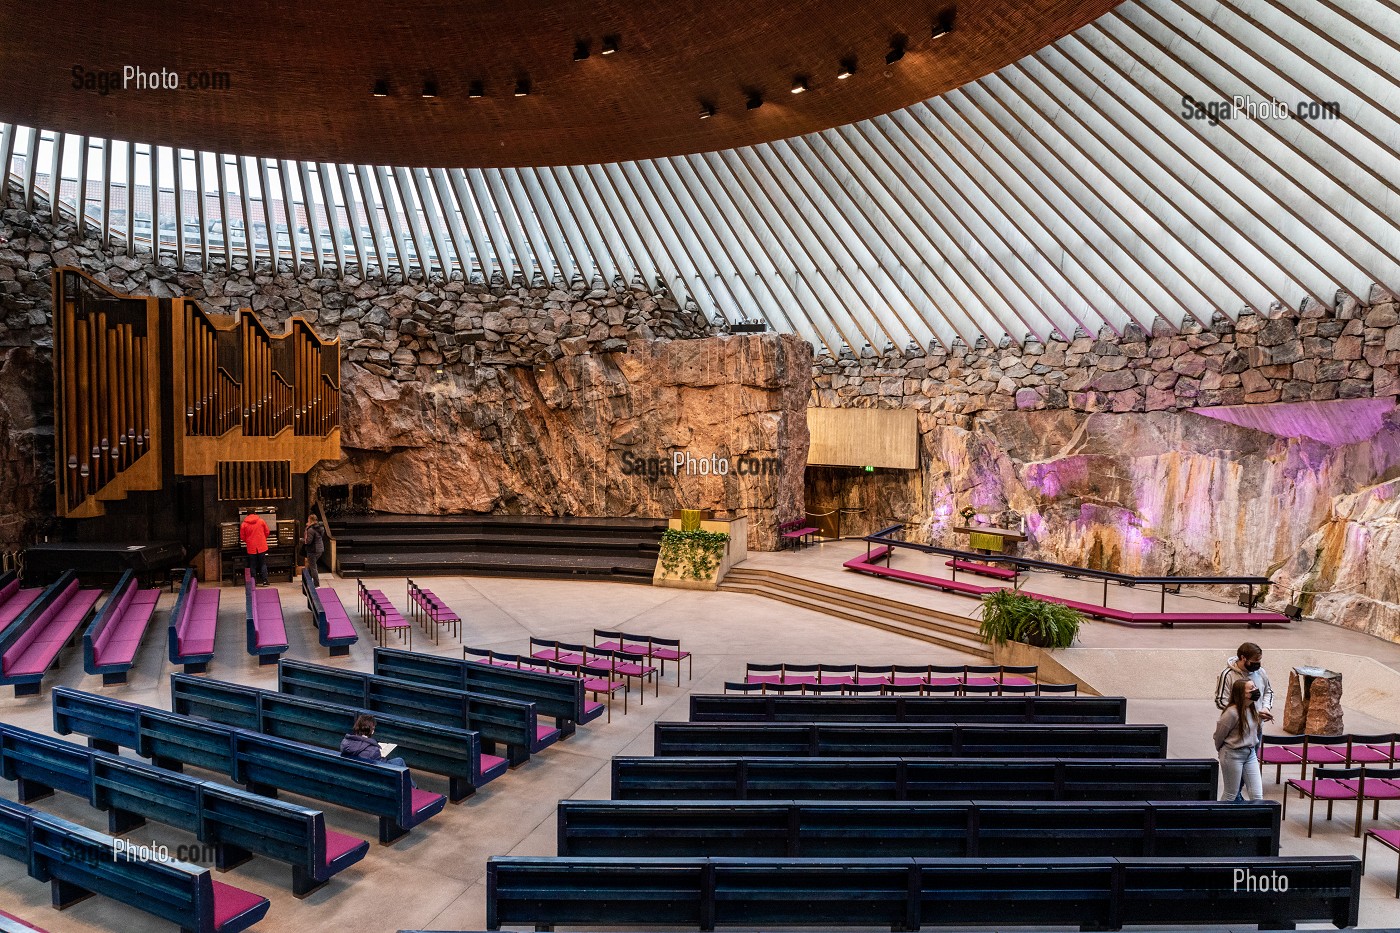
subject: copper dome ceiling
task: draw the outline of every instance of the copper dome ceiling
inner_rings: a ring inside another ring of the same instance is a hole
[[[635,0],[469,0],[460,3],[355,0],[331,5],[257,2],[93,3],[89,0],[0,4],[0,121],[110,138],[281,158],[376,164],[479,167],[608,163],[718,150],[794,137],[885,114],[937,95],[1024,58],[1112,9],[1118,0],[828,0],[824,2],[719,0],[640,3]],[[227,78],[228,89],[109,90],[75,87],[93,74],[121,73],[125,66]],[[885,63],[892,42],[908,49],[900,61]],[[856,73],[838,81],[842,61],[853,61]],[[952,33],[935,39],[936,26],[951,22]],[[806,93],[789,93],[796,79],[805,79]],[[756,110],[745,105],[755,93],[764,101]],[[375,82],[384,82],[387,96],[374,97]],[[706,104],[715,108],[713,119],[699,118]],[[610,37],[618,50],[603,55]],[[483,96],[469,96],[476,81]]]

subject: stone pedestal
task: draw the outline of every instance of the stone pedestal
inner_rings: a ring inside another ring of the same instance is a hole
[[[1290,673],[1283,723],[1284,731],[1291,734],[1338,735],[1344,732],[1342,706],[1342,674],[1317,667],[1296,667]]]

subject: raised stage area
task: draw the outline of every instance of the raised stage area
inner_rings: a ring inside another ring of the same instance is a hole
[[[336,544],[339,571],[343,576],[456,574],[608,580],[650,584],[665,519],[565,517],[502,515],[421,515],[373,514],[332,518],[329,528]]]

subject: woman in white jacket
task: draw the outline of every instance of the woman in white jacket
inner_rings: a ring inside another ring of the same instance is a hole
[[[1229,701],[1217,722],[1214,735],[1214,742],[1219,756],[1222,785],[1221,800],[1232,801],[1242,796],[1247,800],[1263,800],[1262,779],[1258,753],[1262,738],[1262,718],[1256,705],[1260,695],[1259,689],[1246,677],[1235,681],[1230,690]]]

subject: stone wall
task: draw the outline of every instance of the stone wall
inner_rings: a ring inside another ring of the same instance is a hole
[[[500,511],[533,514],[666,516],[679,507],[730,509],[749,515],[750,547],[774,549],[776,523],[801,515],[802,480],[808,442],[805,412],[811,368],[811,348],[796,336],[771,334],[676,341],[632,340],[623,352],[570,354],[544,366],[455,368],[422,380],[395,380],[351,364],[343,388],[346,461],[315,471],[315,483],[372,482],[376,509],[403,512]],[[696,459],[694,465],[673,474],[671,456],[679,450]],[[727,463],[723,476],[713,469],[721,459]]]
[[[826,354],[817,357],[813,405],[910,407],[933,415],[936,423],[954,424],[985,412],[1065,409],[1084,413],[1170,411],[1202,407],[1400,395],[1400,320],[1395,296],[1377,289],[1368,304],[1340,295],[1334,308],[1306,299],[1298,313],[1282,310],[1269,317],[1242,311],[1236,323],[1218,314],[1207,329],[1191,319],[1178,331],[1159,320],[1150,334],[1131,324],[1120,337],[1105,329],[1097,338],[1081,334],[1073,339],[968,348],[965,344],[859,358]]]
[[[288,316],[301,315],[324,336],[343,340],[344,461],[320,471],[327,481],[374,482],[376,507],[388,510],[663,515],[682,505],[749,510],[759,547],[769,545],[775,512],[784,520],[798,515],[806,447],[805,405],[811,370],[810,349],[794,337],[713,338],[705,316],[680,307],[666,291],[597,281],[509,286],[434,277],[429,282],[318,276],[308,264],[299,273],[235,261],[231,270],[179,270],[169,257],[129,256],[90,237],[79,238],[72,223],[53,224],[46,203],[25,212],[13,187],[0,212],[0,435],[6,442],[0,458],[0,549],[18,548],[52,523],[51,273],[54,266],[74,265],[124,293],[191,296],[213,311],[251,307],[277,333]],[[678,446],[699,457],[750,457],[777,462],[781,468],[760,476],[641,478],[621,475],[622,456],[665,457]]]
[[[1021,552],[1048,559],[1146,574],[1277,574],[1271,606],[1297,599],[1331,621],[1400,641],[1400,485],[1400,416],[1395,409],[1400,361],[1400,325],[1394,296],[1377,288],[1364,303],[1342,296],[1332,308],[1308,301],[1299,311],[1240,315],[1237,325],[1218,315],[1210,327],[1157,328],[1017,346],[942,349],[862,358],[817,358],[812,405],[854,407],[909,407],[919,411],[920,469],[861,475],[831,467],[809,470],[806,505],[815,512],[840,507],[864,509],[847,521],[863,532],[894,521],[908,521],[915,539],[953,545],[966,540],[951,531],[966,506],[990,521],[1025,522],[1029,540]]]

